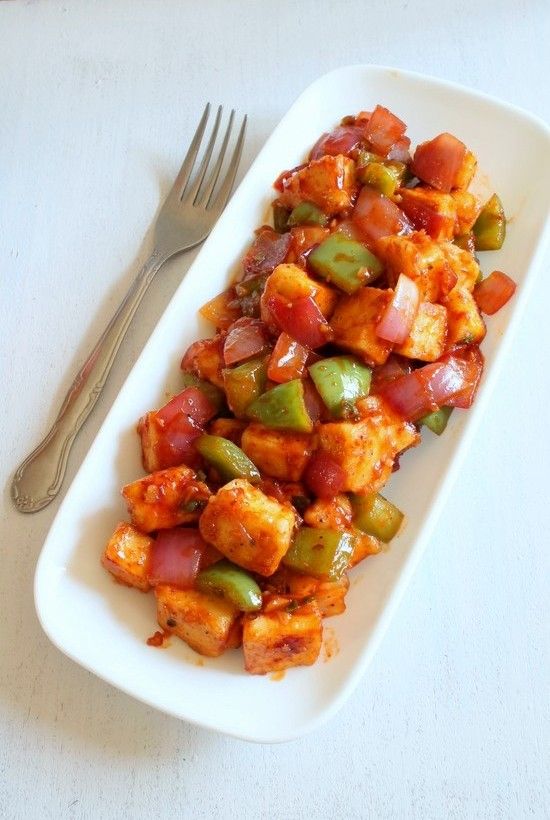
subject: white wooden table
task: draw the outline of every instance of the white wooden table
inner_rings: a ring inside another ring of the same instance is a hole
[[[318,733],[287,745],[258,747],[204,732],[155,712],[104,684],[63,657],[45,638],[33,613],[32,582],[36,558],[59,503],[32,517],[16,514],[9,501],[9,473],[49,426],[74,370],[118,302],[150,247],[147,232],[161,192],[166,190],[206,99],[248,111],[251,123],[240,175],[293,99],[313,78],[338,65],[369,61],[431,73],[494,94],[550,119],[550,6],[543,0],[458,0],[370,3],[271,2],[146,0],[29,2],[0,2],[0,321],[2,375],[0,460],[3,482],[0,594],[0,816],[8,818],[385,818],[541,818],[550,816],[548,765],[549,703],[548,553],[550,532],[548,416],[550,404],[549,276],[542,277],[487,413],[425,559],[366,677],[343,711]],[[192,258],[190,253],[171,264],[155,282],[123,346],[103,398],[73,451],[69,468],[70,480],[124,379]]]

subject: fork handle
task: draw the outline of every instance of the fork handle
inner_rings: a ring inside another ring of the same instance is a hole
[[[12,483],[11,492],[13,501],[18,510],[27,513],[36,512],[47,506],[58,494],[65,474],[69,453],[75,438],[93,409],[102,391],[118,350],[130,323],[153,277],[168,257],[156,248],[136,277],[119,307],[81,368],[76,375],[66,395],[54,424],[45,437],[16,470]]]

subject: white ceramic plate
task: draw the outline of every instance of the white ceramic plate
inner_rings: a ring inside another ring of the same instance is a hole
[[[397,70],[372,66],[353,66],[336,70],[313,83],[297,100],[263,148],[179,288],[119,394],[63,502],[40,555],[35,578],[35,601],[40,622],[53,643],[69,657],[128,694],[179,718],[238,737],[261,742],[283,741],[300,736],[333,715],[353,690],[367,666],[433,530],[486,401],[532,283],[548,234],[550,166],[541,160],[550,152],[550,132],[541,121],[508,105],[448,83]],[[135,424],[140,414],[163,403],[167,391],[178,392],[179,359],[189,343],[210,333],[197,317],[197,308],[227,285],[229,275],[250,241],[253,229],[262,222],[273,194],[271,184],[281,170],[298,164],[320,133],[333,127],[343,115],[383,104],[406,121],[413,145],[445,130],[458,135],[478,156],[480,168],[500,195],[511,222],[503,251],[483,255],[484,270],[499,268],[512,274],[519,286],[515,298],[489,322],[489,331],[483,345],[487,367],[473,410],[454,412],[447,433],[439,439],[427,432],[421,446],[403,457],[401,470],[393,476],[386,493],[407,514],[406,525],[387,553],[371,558],[352,571],[346,613],[324,623],[334,654],[328,661],[324,650],[315,666],[290,670],[281,681],[244,674],[240,650],[215,660],[201,659],[175,637],[166,649],[149,648],[144,641],[156,628],[154,597],[116,585],[99,564],[100,552],[118,521],[127,517],[119,487],[142,474]]]

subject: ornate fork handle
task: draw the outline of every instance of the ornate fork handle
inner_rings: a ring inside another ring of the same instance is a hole
[[[151,281],[168,256],[156,248],[136,277],[119,307],[85,362],[76,375],[67,393],[53,426],[41,442],[16,470],[11,489],[13,501],[19,510],[27,513],[39,511],[49,504],[59,491],[65,474],[70,449],[77,434],[93,409],[101,393],[125,333]]]

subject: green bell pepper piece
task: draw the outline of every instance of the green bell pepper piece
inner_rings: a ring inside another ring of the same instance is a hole
[[[283,563],[290,568],[315,577],[328,580],[338,580],[347,568],[353,551],[354,539],[351,533],[328,529],[319,529],[308,527],[302,527],[297,533],[293,543],[283,559]]]
[[[418,422],[426,426],[438,436],[442,434],[446,427],[453,408],[445,406],[424,416]]]
[[[303,383],[300,379],[295,379],[276,386],[261,395],[247,407],[247,417],[259,422],[268,427],[299,432],[311,432],[314,426],[309,416],[305,402]]]
[[[286,233],[289,229],[289,219],[290,213],[288,209],[276,202],[273,206],[273,223],[275,231],[279,233]]]
[[[259,586],[250,575],[239,567],[227,560],[221,560],[199,573],[195,582],[196,587],[201,591],[207,593],[215,592],[222,595],[230,601],[241,610],[247,612],[261,609],[262,603],[262,594]]]
[[[371,379],[371,370],[354,357],[348,356],[337,356],[320,360],[308,368],[311,377],[323,401],[333,416],[339,418],[349,416],[354,414],[356,400],[369,394]]]
[[[267,378],[267,360],[259,359],[253,359],[234,368],[223,370],[224,384],[228,403],[230,408],[237,417],[244,417],[248,406],[264,391]]]
[[[369,162],[367,165],[357,171],[357,178],[361,183],[370,187],[391,198],[400,183],[400,175],[394,167],[378,162]]]
[[[495,193],[488,201],[482,209],[473,227],[476,250],[480,251],[489,250],[497,250],[501,248],[504,242],[506,231],[506,218],[502,204],[498,196]]]
[[[383,157],[365,149],[358,149],[356,163],[356,169],[358,170],[364,168],[368,164],[374,162],[383,162],[384,158]]]
[[[327,225],[329,221],[329,217],[322,210],[312,203],[305,201],[298,204],[292,211],[288,219],[288,225],[291,227],[302,225],[319,225],[323,227]]]
[[[378,493],[373,492],[365,495],[352,494],[351,499],[354,514],[353,521],[355,526],[364,532],[377,538],[385,543],[389,542],[397,533],[404,517],[403,513],[393,504]]]
[[[225,397],[223,391],[215,385],[192,374],[183,371],[182,376],[183,385],[185,388],[190,387],[195,387],[201,391],[209,400],[219,413],[225,406]]]
[[[245,478],[252,483],[258,482],[261,478],[259,471],[254,464],[238,446],[228,439],[216,435],[202,434],[195,442],[195,447],[205,460],[215,468],[223,480],[228,482],[236,478]]]
[[[371,283],[382,273],[382,265],[379,259],[375,256],[360,242],[350,239],[341,233],[333,233],[319,245],[309,254],[308,263],[314,272],[321,277],[334,284],[348,294],[352,294],[363,286]]]

